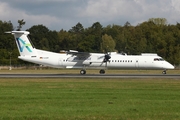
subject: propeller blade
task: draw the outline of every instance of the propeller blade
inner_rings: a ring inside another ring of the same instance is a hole
[[[104,62],[110,61],[108,60],[112,57],[108,54],[107,53],[104,57],[103,63]]]

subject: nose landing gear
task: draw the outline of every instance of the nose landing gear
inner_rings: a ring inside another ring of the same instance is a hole
[[[165,69],[162,73],[162,74],[166,74],[166,70]]]

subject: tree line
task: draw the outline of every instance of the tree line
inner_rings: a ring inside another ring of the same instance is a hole
[[[61,29],[60,31],[50,30],[44,25],[34,25],[30,28],[26,30],[30,32],[29,38],[30,36],[31,40],[36,48],[56,52],[60,52],[60,50],[75,50],[83,52],[103,52],[103,53],[116,51],[117,52],[124,52],[128,54],[135,55],[143,53],[156,53],[174,65],[180,65],[180,23],[173,25],[167,24],[167,20],[164,18],[152,18],[147,21],[145,21],[133,27],[128,21],[123,26],[119,25],[115,25],[115,24],[104,27],[98,22],[93,23],[89,28],[84,28],[82,24],[78,23],[69,30],[65,30]],[[5,33],[7,31],[17,30],[21,30],[22,26],[25,24],[25,20],[18,20],[18,25],[16,30],[11,21],[0,21],[0,65],[8,65],[11,59],[12,65],[27,64],[25,61],[18,60],[17,56],[19,55],[17,47],[14,40],[13,36]]]

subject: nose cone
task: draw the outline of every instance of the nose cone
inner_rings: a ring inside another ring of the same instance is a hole
[[[168,69],[174,69],[174,66],[171,64],[167,62],[165,68]]]

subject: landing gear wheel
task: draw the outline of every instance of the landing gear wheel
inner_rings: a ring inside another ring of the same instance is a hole
[[[166,74],[166,70],[165,69],[162,73],[162,74]]]
[[[82,69],[81,71],[80,69],[80,74],[82,75],[86,74],[86,70]]]
[[[102,69],[98,72],[101,74],[105,74],[105,70],[103,69]]]

